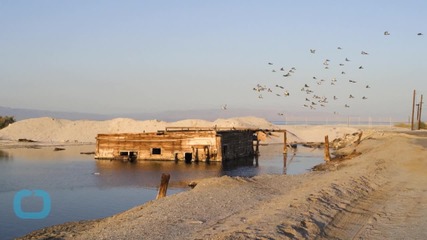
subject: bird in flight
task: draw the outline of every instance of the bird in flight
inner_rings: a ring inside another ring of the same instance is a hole
[[[345,58],[345,61],[351,61],[347,58]]]
[[[368,55],[368,53],[364,51],[361,51],[361,54],[364,55]]]
[[[222,110],[227,110],[227,104],[223,104],[225,105],[222,105]]]
[[[363,69],[363,66],[359,66],[359,69]]]
[[[314,54],[316,50],[314,49],[310,49],[310,51],[313,55]]]
[[[268,65],[273,65],[273,63],[269,62],[268,61]]]
[[[345,107],[347,108],[351,107],[349,105],[345,104]]]
[[[418,36],[422,36],[424,34],[420,32],[420,33],[417,34]]]
[[[364,96],[361,98],[364,100],[368,99]]]
[[[385,35],[387,36],[391,34],[387,31],[385,31],[384,34]]]
[[[368,85],[366,85],[366,88],[370,88],[370,86]]]

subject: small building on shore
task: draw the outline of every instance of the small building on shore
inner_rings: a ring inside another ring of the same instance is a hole
[[[254,147],[254,141],[257,141],[256,130],[244,129],[229,129],[182,127],[168,127],[163,131],[159,131],[151,133],[127,133],[105,134],[98,134],[96,138],[96,146],[95,159],[102,159],[142,160],[167,160],[184,161],[188,162],[193,161],[223,161],[245,157],[254,156],[255,152]]]

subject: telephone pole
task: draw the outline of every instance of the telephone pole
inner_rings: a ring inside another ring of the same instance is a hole
[[[419,109],[418,124],[418,130],[422,129],[421,128],[421,115],[422,117],[421,113],[422,111],[423,95],[421,95],[421,97],[419,105]]]
[[[414,130],[414,116],[415,104],[415,100],[416,92],[414,89],[413,94],[412,110],[411,125],[411,130]]]

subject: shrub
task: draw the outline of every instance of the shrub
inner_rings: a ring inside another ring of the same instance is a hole
[[[406,123],[398,123],[394,125],[395,127],[408,128],[410,129],[411,127],[411,125]],[[427,124],[425,122],[421,122],[420,125],[420,129],[427,129]],[[418,122],[414,122],[414,129],[418,129]]]
[[[13,123],[16,122],[15,118],[12,116],[0,116],[0,129],[7,127],[8,125]]]

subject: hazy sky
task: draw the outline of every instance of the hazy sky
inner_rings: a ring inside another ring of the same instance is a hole
[[[279,112],[310,111],[372,116],[378,115],[407,117],[410,113],[413,89],[426,94],[427,86],[427,1],[360,0],[356,1],[253,1],[249,0],[219,1],[182,0],[176,1],[82,1],[36,0],[32,1],[0,0],[0,106],[23,108],[101,113],[119,113],[198,109],[220,109],[222,104],[227,104],[228,109],[249,108],[259,109],[264,108],[275,109]],[[258,84],[271,88],[272,92],[258,92],[251,90]],[[327,105],[321,108],[314,96],[327,97]],[[293,67],[297,68],[290,78],[281,76]],[[300,90],[306,83],[314,93],[308,94]],[[302,106],[315,101],[316,111]],[[330,60],[327,70],[324,64],[326,59]],[[337,79],[336,85],[330,85],[333,78]],[[316,83],[322,79],[326,80],[320,86]],[[289,97],[284,96],[284,90],[289,91]],[[363,50],[369,55],[361,55]],[[419,31],[426,35],[418,36]],[[286,72],[279,71],[282,66]],[[390,35],[383,35],[386,30]],[[317,50],[314,54],[309,49]],[[351,93],[355,98],[349,99]]]

